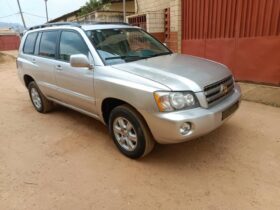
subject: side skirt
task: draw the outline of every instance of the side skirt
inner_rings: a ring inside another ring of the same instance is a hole
[[[74,110],[81,113],[91,117],[100,121],[104,124],[103,120],[97,115],[84,110],[71,105],[65,103],[53,98],[49,97],[48,98],[48,99],[56,103],[66,107]]]

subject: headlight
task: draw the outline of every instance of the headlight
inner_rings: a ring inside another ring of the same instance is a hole
[[[193,92],[187,91],[189,92],[155,92],[154,95],[155,99],[159,109],[161,112],[165,112],[177,110],[187,109],[194,108],[198,106],[198,103],[195,96]]]
[[[178,109],[176,110],[184,108],[185,104],[184,95],[181,93],[177,92],[175,93],[170,93],[170,102],[173,108]]]

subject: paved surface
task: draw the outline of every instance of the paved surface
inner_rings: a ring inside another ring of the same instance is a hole
[[[0,53],[7,55],[9,55],[16,58],[18,55],[18,50],[11,50],[7,51],[0,51]]]
[[[244,100],[256,102],[265,104],[267,105],[271,105],[276,107],[280,107],[280,87],[263,85],[257,84],[243,83],[239,83],[241,87],[242,91],[242,96]]]
[[[59,108],[53,112],[45,115],[37,113],[33,108],[28,97],[27,90],[22,86],[17,78],[14,61],[4,58],[0,65],[0,166],[0,209],[24,209],[29,210],[36,209],[63,209],[67,210],[96,209],[244,209],[280,209],[280,109],[251,102],[243,102],[239,111],[224,125],[214,132],[202,138],[181,144],[171,145],[158,145],[150,155],[137,161],[131,160],[121,155],[117,150],[108,135],[106,128],[100,123],[95,120],[65,108]],[[3,60],[10,60],[4,64]]]

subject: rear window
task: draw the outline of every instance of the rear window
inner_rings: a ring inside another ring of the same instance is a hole
[[[55,58],[56,50],[56,44],[58,36],[58,31],[46,31],[48,32],[43,32],[40,43],[39,54],[41,56],[53,58]]]
[[[36,40],[38,33],[31,33],[29,34],[28,34],[26,39],[25,42],[23,50],[24,53],[29,54],[33,54],[34,52]]]

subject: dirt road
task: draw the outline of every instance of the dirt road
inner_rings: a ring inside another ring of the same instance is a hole
[[[3,64],[3,57],[0,66],[0,203],[0,209],[31,209],[61,209],[65,210],[96,209],[238,209],[280,209],[280,109],[255,103],[243,102],[239,111],[224,125],[214,132],[202,138],[181,144],[171,145],[158,145],[150,155],[137,161],[131,160],[120,154],[109,137],[106,129],[100,122],[78,113],[65,108],[59,108],[53,112],[45,115],[40,114],[35,111],[30,103],[27,91],[18,80],[14,62],[10,60]]]

